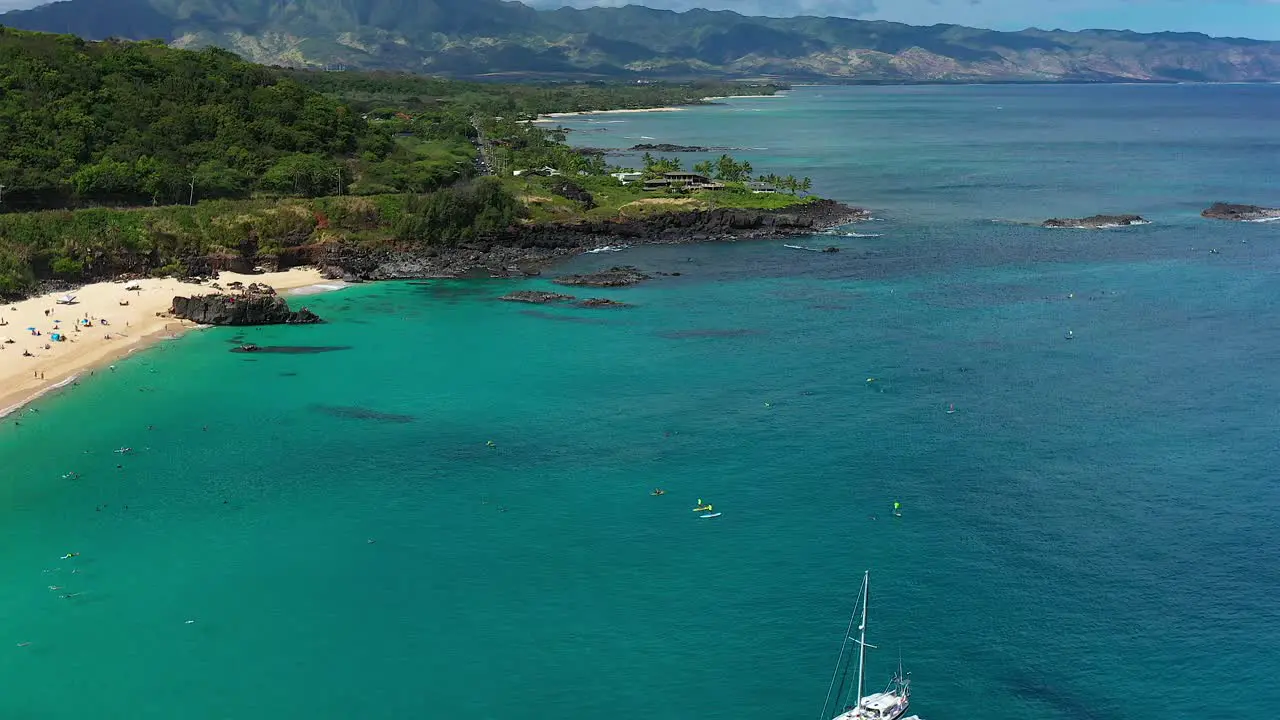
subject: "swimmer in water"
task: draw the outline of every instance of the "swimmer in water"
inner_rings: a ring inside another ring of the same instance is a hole
[[[82,592],[77,592],[75,593],[70,593],[64,594],[59,597],[62,599],[68,599],[76,597],[83,594]]]
[[[63,586],[50,585],[48,587],[50,591],[55,591],[62,590]]]
[[[26,642],[21,642],[17,643],[17,647],[26,647],[31,645],[32,643],[28,641]]]

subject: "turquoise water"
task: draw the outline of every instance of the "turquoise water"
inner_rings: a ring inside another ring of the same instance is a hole
[[[749,100],[676,114],[633,115],[575,143],[659,141],[750,146],[757,169],[809,174],[824,193],[876,209],[875,238],[821,238],[844,248],[837,256],[791,251],[774,242],[642,248],[574,260],[574,269],[624,262],[681,275],[602,294],[636,304],[622,311],[537,308],[493,302],[514,284],[498,281],[387,283],[307,299],[327,326],[193,332],[98,374],[0,431],[0,716],[19,718],[816,718],[863,569],[872,570],[870,684],[886,681],[900,654],[915,680],[914,710],[926,718],[1160,719],[1197,716],[1212,693],[1240,717],[1267,717],[1280,702],[1277,439],[1280,406],[1277,225],[1213,225],[1194,216],[1210,200],[1275,201],[1279,88],[1244,87],[798,89],[789,99]],[[1008,222],[1101,211],[1143,212],[1155,225],[1110,232],[1047,231]],[[239,341],[325,352],[233,354]],[[701,521],[689,509],[702,497],[725,515]]]

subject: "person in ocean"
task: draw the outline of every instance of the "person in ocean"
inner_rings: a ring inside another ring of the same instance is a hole
[[[660,496],[665,494],[664,490],[660,488],[655,488],[651,493],[651,495],[656,496]]]

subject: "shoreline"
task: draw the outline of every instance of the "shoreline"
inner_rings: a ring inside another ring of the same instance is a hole
[[[380,250],[371,252],[355,246],[334,246],[316,261],[328,277],[368,281],[472,277],[515,278],[536,276],[562,260],[608,245],[650,245],[776,239],[813,235],[870,218],[869,211],[831,200],[818,200],[793,207],[771,210],[749,210],[737,208],[681,209],[650,215],[513,227],[454,247],[426,253]]]
[[[0,343],[5,337],[4,330],[20,329],[10,335],[25,340],[0,347],[0,381],[6,388],[0,395],[0,420],[20,412],[33,402],[75,383],[84,376],[166,339],[175,339],[186,331],[209,327],[165,316],[174,296],[209,292],[213,288],[168,278],[140,280],[127,285],[140,285],[126,309],[111,298],[126,294],[126,284],[108,281],[87,285],[72,293],[78,298],[75,305],[55,305],[58,293],[50,293],[7,305],[0,313],[9,323],[0,330]],[[771,211],[712,210],[677,213],[665,220],[651,217],[611,223],[603,227],[578,224],[538,229],[561,237],[563,244],[553,243],[530,252],[491,240],[482,248],[474,246],[458,249],[470,260],[462,267],[429,266],[419,258],[389,257],[374,262],[370,272],[356,274],[365,281],[469,277],[482,268],[489,277],[509,279],[541,274],[541,270],[613,242],[640,245],[700,243],[730,240],[774,239],[814,234],[867,219],[867,211],[829,200],[793,210]],[[341,290],[352,284],[328,274],[325,261],[318,259],[317,264],[281,272],[252,275],[221,272],[219,284],[234,282],[269,284],[285,297],[302,297]],[[125,333],[117,332],[115,325],[90,327],[80,340],[56,344],[53,351],[42,350],[50,338],[25,335],[28,324],[43,328],[52,324],[53,318],[38,315],[45,309],[73,318],[102,311],[105,306],[119,321],[129,310]],[[108,328],[111,338],[89,340],[89,336]],[[490,252],[517,253],[522,257],[491,258]],[[38,351],[30,358],[19,355],[24,347]],[[89,345],[78,352],[64,352],[83,342]],[[512,263],[524,265],[520,273],[509,272]],[[487,258],[476,263],[473,254],[477,249]],[[64,350],[63,358],[44,354]],[[26,377],[28,369],[43,376]],[[738,222],[749,217],[751,221],[739,226]],[[389,264],[398,272],[386,272]]]
[[[553,121],[557,119],[584,116],[606,114],[623,114],[669,112],[682,112],[686,108],[669,106],[665,107],[630,109],[623,109],[588,111],[560,112],[541,114],[532,122],[536,123]]]
[[[681,106],[666,106],[660,107],[584,111],[558,112],[540,114],[531,122],[538,123],[552,122],[558,119],[597,115],[616,114],[655,113],[682,112],[691,108],[701,107],[700,103]],[[710,96],[701,98],[702,103],[711,105],[713,101],[745,99],[771,99],[786,98],[786,93],[776,93],[772,95],[756,95]]]
[[[154,345],[159,340],[175,338],[189,330],[205,327],[188,321],[160,315],[168,310],[174,296],[213,291],[208,285],[195,285],[172,278],[138,280],[132,283],[94,282],[68,294],[77,298],[74,305],[56,304],[60,293],[51,293],[3,305],[0,316],[7,324],[0,329],[0,388],[0,419],[18,413],[36,400],[72,385],[85,375]],[[300,290],[305,295],[340,289],[346,284],[324,279],[318,269],[311,267],[249,276],[226,272],[220,273],[220,285],[236,281],[268,284],[284,295]],[[68,342],[51,342],[52,328],[72,327],[85,316],[111,318],[108,325],[90,324],[81,332],[70,330]],[[43,333],[35,337],[25,328],[34,326]],[[138,290],[126,292],[125,287],[139,286]],[[130,304],[125,306],[118,304],[126,298]],[[24,349],[33,355],[22,356]]]

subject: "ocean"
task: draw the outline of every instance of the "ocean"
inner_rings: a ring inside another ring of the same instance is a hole
[[[1280,703],[1280,519],[1277,426],[1280,421],[1280,224],[1222,224],[1197,217],[1214,200],[1275,204],[1280,196],[1280,86],[979,86],[884,88],[799,87],[782,98],[736,100],[675,113],[603,115],[566,120],[574,144],[616,148],[651,141],[736,147],[759,171],[812,177],[817,193],[873,209],[876,220],[803,243],[840,246],[837,255],[793,251],[774,241],[643,247],[576,258],[565,272],[626,264],[665,274],[637,287],[596,292],[635,307],[598,310],[497,303],[511,289],[551,289],[549,279],[387,282],[306,298],[325,326],[203,330],[158,345],[45,400],[0,431],[0,718],[607,718],[764,720],[818,718],[864,570],[872,572],[867,685],[877,690],[901,661],[913,679],[912,711],[929,720],[1165,720],[1213,714],[1267,718]],[[1152,225],[1102,231],[1042,230],[1032,222],[1098,213],[1142,213]],[[701,498],[724,515],[706,521],[690,510]],[[231,353],[243,341],[278,352]]]

